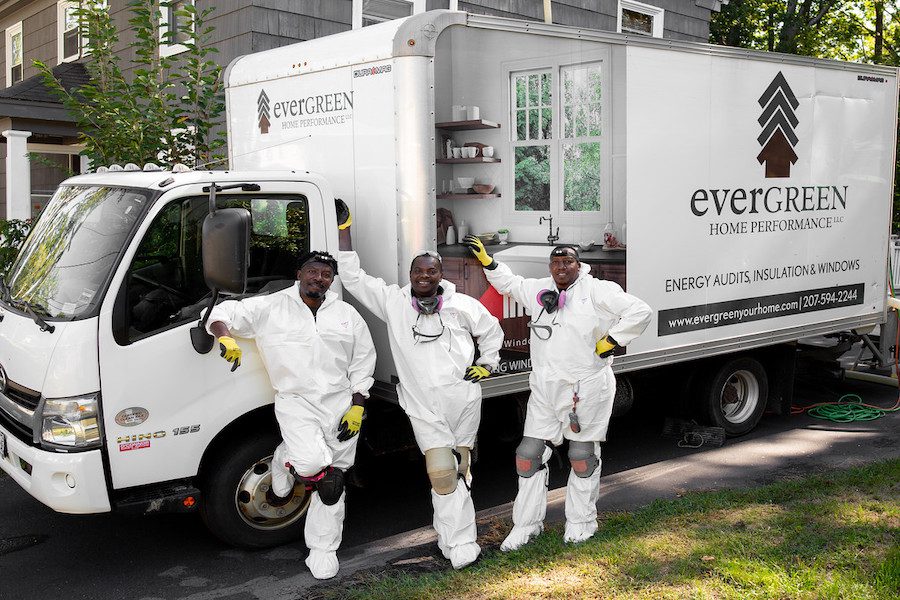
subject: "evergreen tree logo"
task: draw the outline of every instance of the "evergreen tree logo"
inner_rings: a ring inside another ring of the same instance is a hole
[[[763,130],[757,139],[762,149],[757,158],[758,162],[765,165],[765,178],[790,177],[791,165],[797,162],[798,157],[794,150],[799,140],[794,130],[799,122],[794,111],[798,108],[799,102],[791,89],[782,73],[778,72],[758,101],[763,111],[758,121]]]
[[[270,102],[268,97],[264,90],[261,90],[257,100],[258,110],[258,124],[261,134],[267,134],[270,126],[269,116]]]

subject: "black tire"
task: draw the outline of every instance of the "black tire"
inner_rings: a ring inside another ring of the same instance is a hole
[[[295,485],[293,495],[284,503],[267,495],[271,481],[271,457],[280,440],[279,436],[270,433],[237,440],[213,458],[202,479],[201,516],[210,532],[228,544],[245,548],[265,548],[293,542],[302,536],[301,522],[308,508],[310,499],[303,486]]]
[[[768,399],[768,378],[763,365],[755,359],[747,357],[740,357],[721,363],[711,373],[702,388],[700,399],[702,412],[710,425],[723,427],[727,435],[731,437],[743,435],[751,431],[758,423],[765,409]]]

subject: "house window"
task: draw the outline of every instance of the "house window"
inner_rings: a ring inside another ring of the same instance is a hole
[[[589,61],[569,65],[562,61],[541,65],[522,63],[524,70],[510,70],[511,168],[512,199],[505,202],[504,215],[514,222],[530,222],[534,212],[548,212],[560,218],[562,223],[600,223],[611,214],[610,196],[612,161],[610,152],[606,146],[610,141],[608,106],[609,94],[604,92],[609,76],[605,69],[609,53],[604,51],[581,57]]]
[[[663,38],[664,9],[632,0],[619,0],[618,9],[618,32],[625,33],[643,35]]]
[[[186,44],[193,42],[193,22],[194,0],[168,0],[160,3],[160,56],[169,56],[178,54],[187,50]]]
[[[22,23],[20,22],[6,29],[6,79],[7,87],[23,80],[23,59],[24,51],[23,44]]]
[[[58,63],[69,62],[79,58],[81,49],[79,17],[77,11],[77,2],[73,1],[62,1],[57,3],[58,47]]]
[[[352,16],[354,29],[405,17],[424,12],[426,8],[426,0],[353,0],[353,12]]]

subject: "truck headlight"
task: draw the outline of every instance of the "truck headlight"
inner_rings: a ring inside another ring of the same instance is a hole
[[[51,399],[43,399],[39,410],[40,438],[41,445],[53,447],[68,447],[81,449],[100,448],[102,435],[100,421],[99,392],[85,396]]]

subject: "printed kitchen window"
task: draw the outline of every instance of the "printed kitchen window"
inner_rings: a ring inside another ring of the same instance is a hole
[[[511,74],[511,89],[513,120],[515,124],[513,147],[515,162],[514,167],[515,211],[550,211],[552,139],[553,141],[553,78],[550,69]]]
[[[562,110],[563,114],[562,127],[561,152],[563,160],[563,208],[567,211],[599,211],[601,204],[601,159],[602,107],[601,62],[561,67],[562,88]]]

